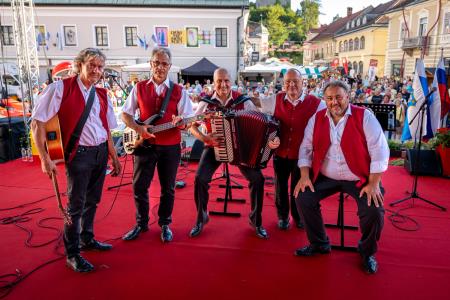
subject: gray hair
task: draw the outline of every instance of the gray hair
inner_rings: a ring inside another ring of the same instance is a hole
[[[100,49],[96,48],[87,48],[82,50],[81,50],[75,58],[74,61],[73,69],[74,73],[79,74],[80,72],[80,67],[88,58],[93,57],[102,59],[105,63],[106,57]]]
[[[154,47],[151,54],[151,60],[155,55],[160,54],[164,54],[168,56],[170,64],[172,62],[171,59],[172,57],[171,52],[168,48],[160,47]]]
[[[348,85],[343,81],[339,80],[333,80],[335,81],[331,81],[326,84],[323,89],[323,94],[325,94],[326,90],[329,88],[342,88],[348,96],[350,89]]]
[[[302,78],[302,74],[301,73],[298,69],[294,68],[289,68],[286,72],[285,74],[292,72],[296,72],[300,78]]]
[[[230,76],[230,75],[227,69],[222,67],[217,68],[214,72],[213,77],[214,82],[217,76],[217,74],[221,73],[226,74],[229,78]]]

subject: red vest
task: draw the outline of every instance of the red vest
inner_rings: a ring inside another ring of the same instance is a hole
[[[359,187],[363,185],[367,182],[370,172],[370,165],[371,159],[368,151],[366,138],[363,128],[364,113],[365,109],[360,107],[356,106],[350,104],[352,114],[348,116],[347,122],[344,129],[340,145],[344,155],[347,164],[351,172],[358,176],[360,180],[357,185]],[[313,133],[313,152],[312,163],[313,183],[317,178],[321,169],[322,163],[331,144],[330,135],[330,125],[328,117],[325,115],[326,109],[317,112]]]
[[[60,108],[58,112],[58,116],[60,124],[63,146],[65,149],[76,126],[85,108],[85,101],[77,81],[78,76],[74,76],[63,80],[64,89]],[[100,113],[99,115],[103,126],[109,135],[109,129],[106,114],[107,116],[108,104],[107,91],[103,88],[96,88],[96,92],[100,103]],[[76,152],[78,146],[79,140],[77,140],[73,149],[69,156],[68,161],[72,160]]]
[[[163,101],[168,90],[168,87],[159,97],[157,94],[153,83],[149,83],[149,80],[138,82],[137,87],[137,96],[138,106],[140,110],[140,120],[144,121],[155,114],[159,113]],[[173,90],[165,113],[163,117],[152,124],[155,125],[171,122],[172,120],[172,115],[178,116],[178,111],[177,106],[182,96],[182,89],[180,85],[174,84]],[[150,144],[161,145],[176,145],[181,143],[181,135],[180,130],[177,127],[164,131],[155,134],[156,138],[148,140]]]
[[[303,139],[305,129],[309,119],[314,115],[321,100],[311,95],[306,96],[303,101],[294,106],[293,106],[291,102],[285,99],[286,94],[285,92],[281,92],[276,95],[276,102],[274,116],[280,123],[280,145],[275,152],[277,156],[290,159],[298,159],[299,148]]]
[[[232,106],[234,102],[240,95],[238,92],[232,91],[231,90],[231,94],[232,100],[227,103],[225,107],[228,108],[229,108]],[[207,128],[207,133],[211,133],[212,131],[210,120],[211,119],[206,119],[205,122],[206,130]],[[244,103],[241,103],[234,107],[235,110],[244,110]],[[209,110],[213,110],[216,106],[212,104],[208,104],[207,109]],[[219,101],[221,100],[216,100]]]

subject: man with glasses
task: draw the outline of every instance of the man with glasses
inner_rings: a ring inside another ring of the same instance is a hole
[[[349,87],[343,81],[334,81],[327,84],[324,88],[324,98],[326,102],[327,108],[319,111],[310,119],[305,130],[304,138],[300,148],[298,165],[301,171],[301,177],[296,186],[295,190],[296,202],[304,221],[308,239],[310,244],[295,251],[296,256],[311,256],[315,254],[325,254],[330,252],[330,243],[325,231],[320,206],[321,200],[338,192],[344,192],[356,199],[362,235],[358,248],[363,260],[363,269],[370,274],[376,273],[378,268],[374,255],[377,250],[377,242],[380,237],[384,222],[383,196],[384,192],[381,186],[381,175],[388,168],[389,150],[382,128],[373,113],[363,108],[349,104]]]
[[[309,119],[316,111],[325,108],[325,103],[316,97],[311,95],[306,95],[302,90],[302,78],[298,70],[294,69],[289,69],[284,76],[284,91],[261,100],[262,112],[272,115],[280,122],[280,137],[273,161],[275,176],[275,200],[278,218],[278,227],[282,230],[287,230],[290,224],[289,211],[297,228],[303,228],[303,224],[296,207],[293,192],[295,185],[300,177],[300,172],[297,166],[299,148],[303,138],[304,130]],[[290,190],[290,194],[288,188],[289,177],[291,177]]]
[[[160,112],[166,94],[170,92],[170,82],[168,76],[171,65],[171,53],[169,49],[157,47],[153,49],[150,61],[152,75],[151,79],[137,83],[128,97],[122,109],[122,119],[126,125],[136,131],[141,137],[145,139],[143,145],[136,151],[134,159],[133,186],[134,197],[136,208],[136,224],[134,228],[123,236],[123,240],[134,240],[143,232],[148,231],[149,213],[149,197],[148,190],[154,175],[155,168],[157,168],[161,188],[160,197],[160,202],[158,210],[158,225],[162,228],[161,239],[163,243],[172,241],[173,235],[169,227],[172,221],[172,214],[174,202],[175,184],[176,176],[181,154],[180,144],[181,140],[180,129],[176,127],[171,129],[154,134],[150,134],[147,130],[151,125],[140,125],[136,123],[134,117],[138,109],[140,114],[139,118],[141,122]],[[156,125],[171,122],[175,125],[183,118],[192,116],[193,112],[191,102],[186,92],[180,85],[172,83],[173,87],[166,110],[163,116],[152,125]]]
[[[100,50],[93,48],[88,48],[81,51],[74,60],[74,72],[76,76],[57,81],[49,85],[40,96],[34,108],[32,126],[34,140],[41,159],[42,170],[50,176],[57,173],[55,163],[50,157],[45,148],[46,138],[46,125],[54,116],[58,114],[63,146],[66,156],[65,166],[67,179],[68,211],[71,222],[64,225],[64,244],[67,257],[67,266],[78,272],[88,272],[94,269],[93,265],[80,255],[80,245],[82,250],[110,250],[112,245],[100,242],[94,239],[93,225],[97,206],[100,200],[107,167],[108,153],[112,161],[113,170],[110,175],[115,176],[120,175],[121,168],[109,130],[117,126],[112,104],[107,97],[107,91],[102,88],[96,88],[95,84],[102,78],[106,57]],[[93,103],[79,137],[72,143],[71,135],[76,135],[76,127],[84,111],[86,104],[89,108],[89,103]],[[74,145],[70,151],[70,144]]]

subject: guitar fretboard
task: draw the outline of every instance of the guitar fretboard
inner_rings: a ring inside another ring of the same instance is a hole
[[[170,122],[162,124],[156,125],[148,129],[150,130],[147,130],[151,133],[156,133],[170,129],[176,127],[190,123],[201,119],[203,117],[201,116],[195,116],[185,119],[183,119],[179,124],[175,125],[174,125]]]

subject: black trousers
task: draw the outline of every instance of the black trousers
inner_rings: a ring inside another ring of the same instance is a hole
[[[299,215],[293,194],[295,187],[300,177],[300,170],[297,165],[298,159],[290,159],[274,156],[273,163],[275,178],[275,202],[277,210],[277,214],[279,219],[287,220],[290,212],[293,219],[297,224],[301,219]],[[289,188],[289,177],[291,178],[290,185],[290,191]]]
[[[72,225],[64,225],[64,236],[63,236],[66,254],[69,258],[79,254],[79,244],[81,239],[83,243],[88,243],[94,238],[93,225],[97,206],[100,201],[105,177],[108,155],[107,144],[104,143],[98,146],[92,147],[79,146],[75,155],[72,161],[66,165],[67,188],[68,198],[68,212],[72,220]]]
[[[136,209],[136,220],[137,224],[143,227],[148,226],[149,218],[149,196],[148,189],[152,180],[156,166],[161,188],[160,201],[158,212],[159,219],[158,222],[159,226],[171,224],[172,220],[172,213],[174,204],[175,184],[177,171],[181,155],[181,149],[179,144],[176,145],[166,146],[152,145],[151,147],[139,149],[139,153],[136,153],[134,161],[133,184],[134,197]]]
[[[361,254],[366,257],[375,254],[377,250],[377,242],[380,238],[384,223],[384,215],[385,211],[383,207],[377,207],[372,203],[369,207],[367,204],[367,198],[365,194],[360,199],[359,195],[361,188],[356,187],[356,182],[331,179],[320,174],[314,185],[315,192],[311,192],[308,188],[305,192],[299,194],[296,201],[304,222],[308,238],[311,244],[319,246],[329,245],[329,240],[326,234],[320,207],[320,201],[325,198],[341,191],[348,194],[356,200],[358,209],[357,213],[360,221],[360,228],[362,235],[358,247]],[[381,188],[383,195],[385,190]]]
[[[210,184],[213,175],[221,163],[215,159],[214,149],[209,147],[204,147],[195,178],[195,183],[194,194],[197,211],[197,222],[204,222],[207,216],[207,208],[209,197],[209,192]],[[264,192],[264,177],[260,169],[254,169],[243,166],[239,166],[240,171],[245,178],[249,181],[249,185],[251,202],[251,212],[249,216],[251,222],[256,226],[262,226],[262,211]]]

